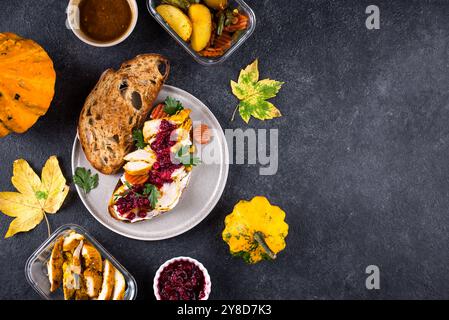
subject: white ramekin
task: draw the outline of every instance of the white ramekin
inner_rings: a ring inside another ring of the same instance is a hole
[[[189,257],[179,256],[181,257],[176,257],[166,261],[165,263],[160,266],[156,273],[154,278],[153,285],[154,294],[157,300],[161,300],[158,287],[160,274],[166,267],[174,262],[179,261],[186,261],[190,262],[194,264],[203,272],[205,280],[204,297],[200,300],[208,300],[211,290],[211,280],[207,270],[204,265],[195,259]]]
[[[138,18],[138,8],[136,0],[127,0],[130,6],[132,15],[132,19],[129,27],[127,31],[120,37],[112,41],[108,42],[104,42],[96,41],[92,39],[82,32],[79,26],[79,5],[82,0],[70,0],[66,11],[67,13],[67,19],[66,24],[67,28],[71,29],[76,36],[81,40],[87,44],[98,47],[108,47],[116,45],[124,41],[133,31],[136,25]]]

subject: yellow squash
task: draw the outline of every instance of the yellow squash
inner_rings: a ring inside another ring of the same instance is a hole
[[[211,38],[212,30],[212,16],[210,11],[205,5],[201,4],[194,4],[189,7],[188,12],[189,17],[192,22],[193,28],[191,39],[191,45],[194,50],[198,52],[203,50],[209,43]]]
[[[182,10],[174,6],[166,4],[163,4],[156,7],[156,10],[173,30],[185,41],[187,41],[190,39],[192,32],[192,24],[189,18],[184,14]]]
[[[22,133],[29,129],[37,120],[41,116],[45,114],[48,109],[53,98],[56,75],[52,61],[43,48],[33,41],[11,33],[0,33],[0,137],[3,137],[12,132]]]
[[[285,217],[285,213],[281,208],[271,205],[267,198],[260,196],[256,196],[250,201],[243,200],[237,203],[232,213],[225,218],[225,228],[222,234],[223,240],[228,243],[231,254],[242,257],[248,263],[256,263],[264,259],[275,259],[277,254],[286,247],[285,238],[288,233],[288,224],[284,221]]]

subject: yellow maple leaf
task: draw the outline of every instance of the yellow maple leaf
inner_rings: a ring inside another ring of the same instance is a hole
[[[11,223],[7,232],[5,238],[11,237],[17,233],[29,231],[39,224],[46,215],[46,213],[56,213],[60,208],[69,191],[69,187],[65,184],[66,180],[63,175],[56,156],[51,156],[44,165],[41,180],[25,159],[19,159],[13,162],[13,176],[11,181],[18,192],[0,192],[0,211],[9,216],[15,218]]]
[[[233,122],[237,109],[241,117],[247,124],[252,116],[253,117],[262,120],[272,119],[281,116],[281,112],[270,102],[266,100],[276,97],[284,82],[268,79],[259,80],[258,60],[256,60],[241,71],[237,82],[231,80],[231,86],[232,92],[240,101],[235,109],[231,119]]]

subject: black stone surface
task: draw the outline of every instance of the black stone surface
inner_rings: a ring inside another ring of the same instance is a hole
[[[156,242],[140,242],[117,235],[100,225],[83,206],[73,188],[62,210],[49,218],[53,229],[65,223],[76,223],[87,228],[137,279],[140,299],[153,299],[152,282],[155,271],[166,259],[180,255],[192,256],[203,262],[210,272],[213,282],[212,299],[310,299],[449,298],[448,250],[449,230],[449,63],[448,50],[449,28],[449,4],[445,1],[343,1],[277,1],[247,0],[255,11],[258,23],[255,33],[229,61],[216,67],[203,67],[192,60],[148,14],[143,0],[139,0],[140,17],[134,33],[123,43],[115,47],[102,49],[88,46],[78,40],[65,26],[65,8],[68,1],[53,0],[13,1],[0,0],[0,31],[10,31],[35,40],[45,47],[54,61],[57,72],[56,94],[50,110],[27,134],[9,136],[0,140],[0,190],[13,190],[10,180],[13,160],[24,157],[36,168],[41,168],[48,156],[57,154],[66,177],[70,177],[70,156],[78,116],[84,100],[103,70],[141,53],[154,52],[166,55],[172,61],[172,71],[168,83],[191,92],[209,106],[224,128],[279,128],[279,172],[274,176],[259,176],[257,165],[231,165],[227,186],[220,202],[205,220],[191,231],[172,239]],[[239,199],[248,199],[256,195],[264,195],[285,210],[290,228],[286,248],[275,263],[264,262],[251,267],[229,255],[226,244],[220,238],[224,219]],[[282,91],[273,101],[283,113],[282,118],[264,122],[252,120],[248,126],[239,119],[232,123],[228,121],[237,102],[230,92],[229,81],[236,78],[240,69],[256,59],[260,59],[261,76],[286,81]],[[0,298],[32,299],[39,298],[26,281],[23,269],[27,258],[46,237],[46,228],[44,222],[34,230],[0,242]],[[371,264],[379,265],[381,272],[381,290],[368,291],[365,287],[365,267]],[[365,28],[365,8],[370,4],[379,5],[381,12],[381,30],[370,31]],[[11,219],[0,215],[0,234],[4,235]]]

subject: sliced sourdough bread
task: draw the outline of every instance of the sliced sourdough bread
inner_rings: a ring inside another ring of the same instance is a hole
[[[155,54],[144,54],[122,64],[119,70],[115,71],[111,69],[106,70],[86,100],[80,115],[78,126],[78,134],[86,157],[92,166],[104,174],[113,174],[120,170],[124,162],[123,157],[132,150],[133,145],[132,132],[135,128],[140,128],[146,119],[169,73],[169,62],[165,57]]]

